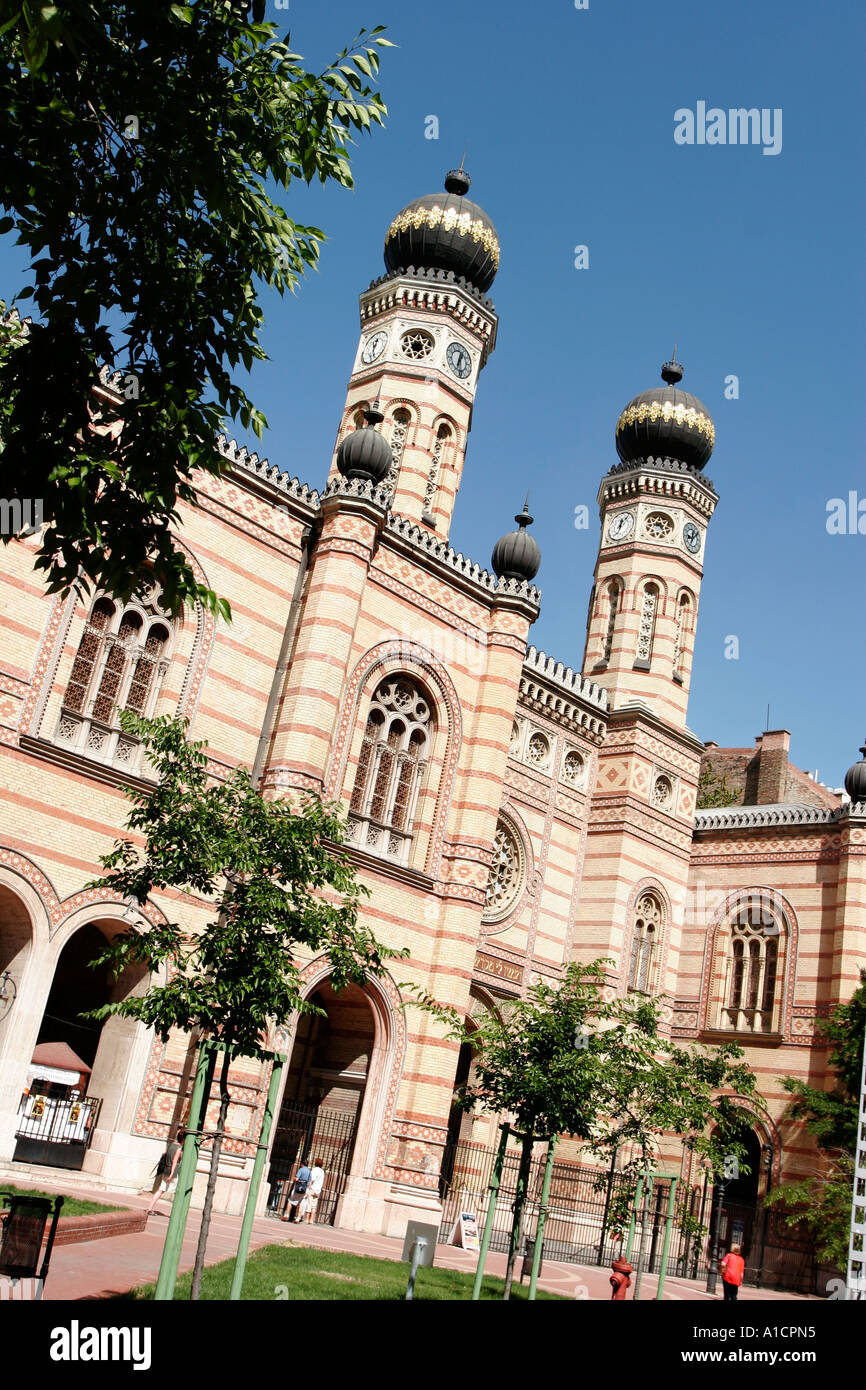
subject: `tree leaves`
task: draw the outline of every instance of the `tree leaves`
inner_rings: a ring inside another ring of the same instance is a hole
[[[806,1130],[816,1138],[821,1154],[821,1171],[804,1176],[775,1189],[766,1199],[768,1204],[778,1206],[788,1227],[803,1223],[817,1240],[818,1257],[844,1268],[847,1262],[859,1114],[864,1042],[866,1031],[866,972],[861,971],[861,984],[847,1003],[838,1005],[820,1027],[821,1036],[830,1046],[828,1061],[836,1073],[836,1085],[823,1091],[788,1075],[782,1082],[792,1098],[786,1118],[805,1124]]]
[[[454,1010],[441,1006],[424,990],[415,990],[415,1003],[440,1021],[451,1037],[474,1048],[473,1078],[462,1088],[457,1100],[466,1108],[511,1116],[518,1131],[540,1138],[565,1133],[581,1140],[587,1151],[607,1164],[618,1154],[631,1154],[619,1168],[626,1178],[619,1186],[612,1221],[625,1218],[639,1175],[658,1166],[664,1135],[677,1134],[685,1147],[703,1157],[714,1171],[722,1172],[725,1156],[746,1157],[741,1133],[747,1121],[741,1103],[758,1100],[754,1075],[741,1061],[743,1050],[735,1043],[716,1048],[680,1047],[662,1030],[659,1002],[645,997],[605,1000],[605,960],[586,965],[571,963],[557,988],[542,981],[532,985],[523,999],[513,1001],[501,1017],[490,1013],[477,1029],[469,1030]]]
[[[187,741],[187,722],[175,719],[146,720],[125,712],[120,718],[126,733],[141,740],[158,783],[152,789],[126,789],[131,805],[126,826],[137,838],[122,840],[101,860],[106,874],[90,887],[106,888],[143,909],[155,892],[194,894],[210,903],[206,921],[195,933],[175,922],[142,922],[109,943],[100,959],[119,971],[130,959],[144,964],[157,977],[146,994],[105,1006],[100,1014],[117,1013],[139,1019],[165,1039],[173,1027],[223,1039],[240,1055],[260,1055],[270,1025],[300,1012],[322,1012],[304,997],[298,951],[328,955],[334,989],[384,973],[387,961],[406,954],[383,946],[356,918],[365,889],[357,883],[351,863],[340,848],[343,828],[337,809],[307,795],[297,804],[265,800],[251,784],[246,768],[234,769],[223,782],[211,778],[206,745]]]
[[[295,179],[352,185],[349,151],[353,133],[383,124],[386,107],[367,79],[378,70],[378,50],[389,44],[378,29],[362,33],[323,75],[310,74],[258,8],[209,0],[163,6],[117,5],[106,0],[70,0],[58,9],[3,0],[0,19],[0,228],[29,250],[34,262],[33,283],[17,297],[34,299],[34,326],[11,353],[0,350],[0,496],[41,500],[45,524],[38,555],[50,593],[100,586],[125,599],[152,564],[171,610],[203,599],[215,611],[229,607],[199,585],[176,539],[179,501],[195,504],[195,472],[219,476],[227,465],[214,442],[230,419],[261,435],[267,422],[232,374],[263,359],[261,286],[295,290],[305,271],[316,264],[324,233],[295,222],[268,189],[287,190]],[[135,394],[94,388],[103,366],[135,377]]]

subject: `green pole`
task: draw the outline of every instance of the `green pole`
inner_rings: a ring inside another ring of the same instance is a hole
[[[548,1206],[548,1201],[552,1178],[554,1159],[554,1154],[558,1136],[553,1136],[549,1143],[541,1194],[528,1296],[528,1300],[535,1300],[537,1283],[540,1269],[543,1247],[543,1237]]]
[[[489,1187],[490,1195],[472,1295],[472,1301],[479,1301],[486,1258],[491,1237],[497,1199],[509,1133],[509,1125],[504,1123],[501,1127],[501,1139],[492,1172]]]
[[[647,1174],[643,1208],[641,1215],[641,1237],[638,1252],[637,1268],[633,1301],[639,1301],[644,1261],[644,1256],[647,1234],[647,1217],[652,1215],[653,1176]]]
[[[637,1212],[640,1206],[643,1189],[643,1177],[638,1177],[630,1224],[626,1250],[624,1257],[626,1261],[630,1263],[633,1243],[635,1233],[636,1225]]]
[[[656,1300],[661,1300],[663,1296],[663,1290],[667,1269],[671,1236],[676,1207],[675,1203],[678,1178],[674,1177],[671,1182],[666,1220],[661,1263],[657,1292],[655,1296]]]
[[[510,1301],[513,1284],[514,1264],[516,1260],[518,1242],[522,1229],[525,1212],[534,1141],[533,1132],[522,1134],[522,1149],[516,1184],[515,1197],[512,1209],[513,1215],[507,1257],[505,1290],[502,1301]]]
[[[193,1185],[202,1138],[201,1134],[216,1058],[214,1043],[206,1039],[201,1046],[192,1096],[175,1197],[172,1206],[155,1293],[153,1301],[173,1301],[183,1240],[187,1221]]]
[[[229,1300],[236,1301],[240,1299],[245,1272],[254,1213],[262,1176],[283,1068],[287,1059],[285,1055],[279,1053],[274,1060],[263,1116],[261,1129],[244,1213]]]

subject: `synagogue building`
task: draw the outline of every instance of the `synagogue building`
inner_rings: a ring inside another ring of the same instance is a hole
[[[866,958],[866,758],[847,772],[845,792],[833,792],[790,763],[787,730],[765,730],[751,747],[723,749],[699,739],[686,723],[702,581],[718,491],[706,473],[716,440],[713,421],[674,360],[621,410],[598,495],[602,531],[594,573],[584,576],[588,603],[584,649],[548,655],[533,646],[541,557],[526,504],[484,565],[448,545],[480,380],[496,349],[498,319],[490,294],[501,256],[497,233],[462,169],[448,173],[444,190],[410,202],[386,228],[384,272],[360,294],[360,331],[332,458],[302,481],[222,437],[223,476],[201,476],[197,508],[182,506],[181,542],[201,582],[231,602],[231,625],[202,608],[171,617],[155,581],[130,599],[47,595],[35,562],[36,537],[0,548],[0,1176],[33,1182],[60,1168],[116,1191],[149,1188],[156,1159],[185,1116],[197,1040],[177,1033],[165,1045],[131,1019],[82,1020],[81,1012],[147,987],[146,978],[88,969],[102,942],[137,921],[132,907],[88,886],[125,824],[124,785],[148,786],[140,748],[119,726],[119,711],[186,716],[216,779],[245,764],[269,797],[308,791],[343,804],[348,852],[369,894],[361,918],[381,941],[410,952],[384,979],[335,994],[324,958],[306,961],[304,983],[327,1017],[282,1021],[289,1061],[259,1207],[277,1212],[300,1158],[318,1158],[327,1172],[317,1220],[401,1237],[410,1219],[449,1225],[455,1200],[481,1203],[498,1125],[455,1109],[454,1092],[473,1064],[431,1017],[403,1005],[400,982],[410,980],[476,1023],[539,980],[556,983],[568,962],[606,958],[609,995],[663,995],[666,1027],[682,1041],[742,1043],[765,1103],[747,1110],[751,1173],[729,1187],[722,1239],[740,1239],[756,1276],[808,1284],[811,1254],[775,1227],[759,1204],[766,1189],[815,1165],[809,1138],[787,1120],[783,1075],[830,1084],[815,1024],[856,989]],[[561,1142],[548,1231],[562,1258],[607,1257],[603,1215],[576,1146]],[[230,1127],[216,1196],[219,1209],[242,1210],[270,1075],[258,1061],[232,1067]],[[710,1216],[707,1178],[675,1144],[667,1156],[696,1215]],[[156,895],[143,912],[196,930],[208,919],[205,901]],[[723,783],[734,801],[700,810],[698,788]],[[106,375],[95,392],[106,403],[118,398],[118,380]],[[705,1269],[705,1252],[685,1249],[681,1269]]]

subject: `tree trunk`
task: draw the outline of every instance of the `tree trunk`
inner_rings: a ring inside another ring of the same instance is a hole
[[[220,1106],[215,1137],[212,1145],[210,1168],[203,1208],[190,1295],[192,1301],[199,1300],[212,1209],[221,1151],[221,1147],[231,1095],[227,1085],[228,1073],[231,1060],[231,1047],[226,1043],[223,1055],[223,1062],[220,1077]]]
[[[509,1245],[503,1301],[510,1300],[515,1261],[523,1231],[526,1195],[533,1145],[533,1133],[523,1134],[521,1157],[516,1186],[511,1236]]]

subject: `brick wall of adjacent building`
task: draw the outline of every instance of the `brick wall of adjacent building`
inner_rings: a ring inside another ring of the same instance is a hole
[[[721,747],[711,742],[706,744],[701,763],[701,774],[708,772],[720,783],[724,779],[730,792],[735,793],[734,805],[755,805],[779,802],[800,802],[810,805],[831,807],[840,805],[840,795],[791,763],[788,754],[789,733],[783,730],[757,735],[754,748]]]

